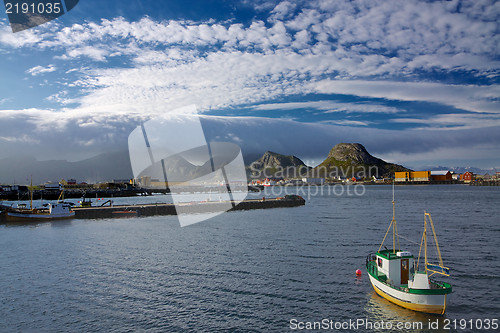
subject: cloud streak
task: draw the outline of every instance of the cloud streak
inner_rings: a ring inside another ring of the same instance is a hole
[[[377,104],[359,103],[342,103],[327,100],[327,101],[296,102],[263,104],[252,106],[252,109],[259,110],[282,110],[305,109],[319,110],[325,112],[325,113],[340,112],[344,111],[348,113],[350,112],[375,113],[391,113],[404,112],[404,110],[398,110],[397,108]]]
[[[324,80],[319,82],[311,84],[318,93],[337,94],[353,94],[366,97],[381,98],[390,100],[411,101],[419,101],[434,102],[455,107],[461,109],[477,112],[492,112],[496,113],[500,112],[500,103],[496,100],[500,93],[500,85],[489,85],[485,86],[475,85],[447,85],[438,83],[424,82],[401,82],[353,80]]]

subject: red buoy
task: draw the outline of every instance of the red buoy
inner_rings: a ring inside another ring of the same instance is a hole
[[[356,275],[359,276],[362,274],[362,271],[359,269],[356,270]]]

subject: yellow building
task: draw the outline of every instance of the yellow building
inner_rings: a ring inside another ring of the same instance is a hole
[[[395,182],[406,182],[410,181],[410,172],[395,172]]]
[[[432,180],[431,175],[431,171],[410,171],[408,172],[395,172],[395,182],[427,182]]]
[[[412,171],[414,172],[410,172],[410,175],[411,181],[430,181],[431,179],[431,171]]]

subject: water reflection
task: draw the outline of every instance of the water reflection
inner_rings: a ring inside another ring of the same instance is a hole
[[[447,315],[441,316],[422,313],[406,309],[390,302],[371,291],[367,296],[368,301],[365,307],[367,315],[366,322],[372,324],[372,326],[364,327],[367,331],[380,332],[399,332],[403,331],[412,332],[450,332],[444,329],[444,321]]]

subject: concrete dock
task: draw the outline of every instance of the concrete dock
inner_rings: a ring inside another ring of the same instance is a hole
[[[227,210],[228,202],[197,202],[178,204],[174,206],[174,204],[157,203],[153,204],[126,205],[99,207],[71,208],[75,213],[75,218],[80,219],[91,219],[136,216],[173,215],[195,213],[209,213],[223,211]],[[285,199],[243,200],[229,211],[240,210],[263,209],[271,208],[294,207],[305,205],[305,200],[299,197],[292,199]]]

